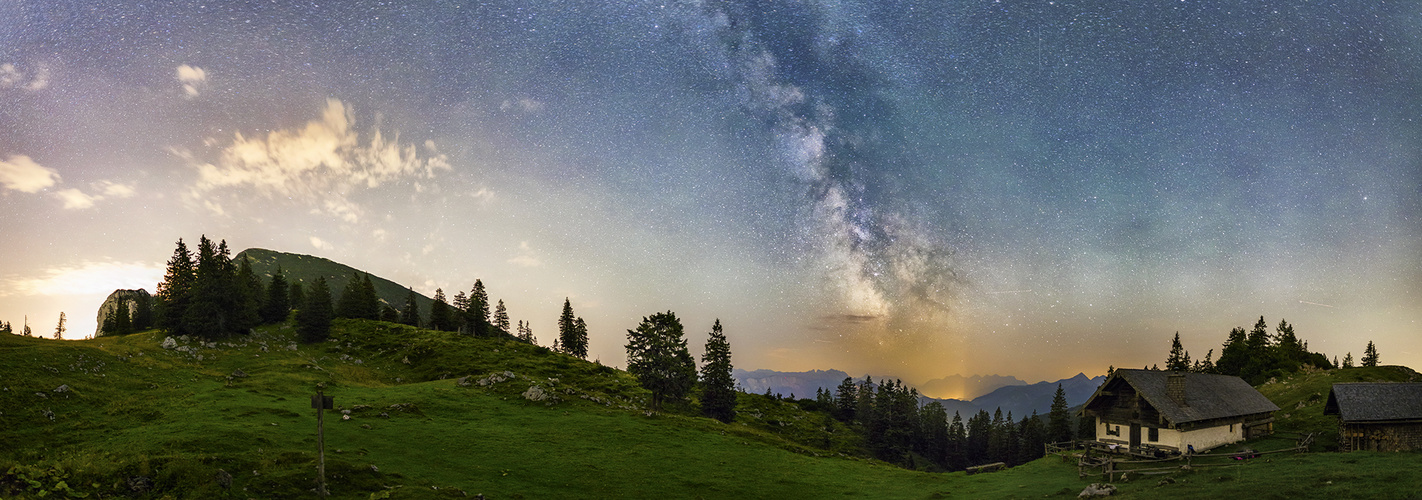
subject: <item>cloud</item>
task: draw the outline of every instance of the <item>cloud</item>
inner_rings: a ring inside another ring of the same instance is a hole
[[[313,247],[323,250],[331,250],[335,247],[328,242],[326,242],[319,238],[314,236],[310,236],[310,241]]]
[[[524,241],[519,244],[519,255],[507,260],[508,263],[521,267],[537,267],[541,265],[541,261],[537,257],[533,255],[533,251],[528,242]]]
[[[190,99],[198,96],[201,91],[205,89],[207,82],[207,76],[205,70],[199,67],[191,66],[185,64],[177,67],[176,73],[178,81],[181,83],[185,96]]]
[[[58,171],[39,165],[26,155],[11,155],[5,160],[0,162],[0,183],[4,188],[29,193],[34,193],[52,186],[61,181]]]
[[[434,178],[439,170],[452,170],[445,155],[438,153],[432,142],[426,140],[424,155],[414,144],[401,144],[398,133],[391,139],[376,128],[364,139],[357,131],[352,110],[336,99],[328,99],[320,118],[310,121],[300,128],[275,130],[261,137],[248,138],[239,133],[218,153],[215,161],[205,162],[188,152],[174,149],[173,153],[189,161],[199,176],[189,195],[199,200],[214,192],[230,190],[249,190],[273,199],[279,197],[310,201],[315,209],[351,222],[357,222],[364,212],[350,197],[354,193],[395,182]]]
[[[37,277],[9,277],[0,281],[0,296],[25,296],[84,295],[107,294],[117,289],[147,288],[152,293],[157,283],[162,280],[165,268],[157,264],[138,262],[127,263],[117,262],[96,262],[86,261],[76,266],[62,266],[41,271]]]
[[[102,198],[88,195],[77,189],[71,188],[67,188],[54,193],[54,196],[62,200],[66,209],[82,209],[91,208],[97,200]]]
[[[22,72],[12,63],[0,64],[0,89],[13,88],[18,88],[26,90],[35,91],[43,89],[47,87],[49,83],[49,71],[47,67],[42,66],[37,69],[33,78],[26,82],[26,75]]]
[[[134,196],[136,192],[132,184],[120,184],[109,181],[101,181],[92,185],[105,197],[113,197],[126,198]]]

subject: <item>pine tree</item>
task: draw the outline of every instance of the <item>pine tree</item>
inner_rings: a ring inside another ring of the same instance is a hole
[[[565,352],[568,346],[576,334],[575,325],[575,317],[568,298],[565,298],[565,303],[557,321],[558,327],[558,336],[555,343]]]
[[[852,378],[846,377],[839,385],[836,389],[835,397],[836,405],[835,417],[839,420],[846,423],[852,422],[855,418],[855,413],[857,405],[857,388]]]
[[[652,393],[651,409],[659,410],[666,401],[682,401],[696,380],[695,362],[688,351],[681,324],[672,311],[645,317],[635,330],[628,330],[628,342],[626,346],[628,366],[627,371],[638,379],[641,385]]]
[[[503,301],[499,300],[495,309],[493,323],[494,329],[499,333],[504,336],[510,335],[510,319],[506,308]]]
[[[133,333],[132,321],[129,313],[130,308],[127,300],[120,300],[115,309],[109,313],[113,315],[112,331],[115,335],[125,335]]]
[[[131,326],[132,331],[144,331],[152,328],[154,320],[154,311],[153,298],[146,293],[140,293],[135,296],[135,305],[132,317]]]
[[[1166,370],[1171,371],[1189,371],[1191,367],[1188,356],[1180,340],[1179,332],[1177,331],[1174,337],[1171,350],[1166,363]]]
[[[1354,368],[1354,359],[1351,355],[1351,352],[1348,352],[1345,356],[1342,362],[1342,368]]]
[[[247,332],[261,324],[261,305],[264,293],[264,288],[260,280],[252,269],[249,258],[244,255],[237,266],[235,280],[236,289],[238,293],[235,302],[233,332]]]
[[[323,341],[328,337],[334,314],[333,306],[329,288],[324,277],[318,277],[313,284],[309,293],[305,294],[305,301],[297,311],[295,318],[297,332],[301,340],[306,343]]]
[[[292,309],[298,309],[305,304],[305,291],[306,287],[299,281],[294,281],[290,283],[290,289],[288,293],[288,302]]]
[[[361,304],[360,302],[358,311],[360,319],[376,320],[380,317],[381,303],[374,286],[373,282],[369,273],[365,273],[361,279],[360,294]]]
[[[1371,339],[1368,343],[1361,361],[1362,366],[1367,367],[1374,367],[1379,365],[1379,357],[1378,352],[1373,342]]]
[[[183,320],[186,315],[191,299],[191,293],[195,275],[193,259],[181,237],[177,242],[173,255],[168,262],[164,278],[157,286],[157,325],[173,335],[187,334]]]
[[[28,325],[27,314],[24,318],[23,330],[23,336],[28,337],[32,337],[33,333],[31,327]]]
[[[960,413],[956,411],[948,428],[948,440],[945,466],[951,471],[961,470],[968,465],[967,446],[967,430]]]
[[[66,321],[65,313],[61,311],[56,329],[54,334],[53,339],[58,340],[62,339],[66,329],[65,325]]]
[[[453,320],[456,324],[457,329],[463,329],[466,322],[465,316],[469,306],[468,300],[463,291],[458,291],[451,301]]]
[[[734,388],[735,380],[732,374],[731,352],[729,343],[723,332],[722,326],[717,318],[707,340],[702,358],[703,365],[701,379],[703,389],[702,402],[703,415],[728,423],[732,421],[735,415],[736,395]]]
[[[289,294],[291,285],[286,280],[282,270],[279,265],[274,272],[266,288],[266,295],[260,314],[262,323],[267,324],[280,323],[286,320],[291,308],[291,303]]]
[[[419,327],[421,323],[421,318],[416,300],[416,295],[412,288],[409,288],[406,299],[404,308],[400,311],[399,322],[407,325]]]
[[[1046,434],[1046,439],[1053,443],[1070,441],[1073,439],[1067,400],[1063,386],[1059,383],[1051,403]]]
[[[204,339],[215,339],[230,332],[234,325],[234,314],[236,298],[234,275],[224,254],[226,250],[225,241],[219,246],[215,246],[204,234],[200,239],[195,278],[191,295],[191,302],[183,319],[186,329],[189,333]]]
[[[442,331],[454,331],[453,316],[449,305],[446,301],[445,295],[441,288],[437,288],[431,308],[429,320],[429,328]]]
[[[565,348],[571,355],[586,359],[588,352],[588,328],[582,317],[576,317],[574,324],[574,337],[573,335],[574,344],[571,345],[565,344]]]
[[[1018,463],[1025,463],[1042,457],[1045,453],[1045,444],[1048,440],[1040,418],[1034,410],[1031,416],[1023,418],[1018,427],[1019,442],[1020,446],[1017,458]],[[1070,432],[1070,425],[1068,421],[1066,427]]]
[[[469,307],[467,311],[468,331],[477,337],[484,337],[489,335],[491,327],[489,318],[490,314],[488,294],[481,280],[476,279],[469,296]]]
[[[1230,332],[1226,341],[1223,345],[1220,358],[1215,364],[1216,371],[1220,374],[1239,376],[1249,360],[1249,353],[1246,346],[1247,340],[1247,333],[1243,328],[1235,327]]]
[[[100,326],[100,336],[109,336],[118,335],[116,319],[116,309],[107,312]]]
[[[362,296],[364,293],[359,273],[353,273],[352,277],[347,281],[335,306],[335,316],[339,318],[362,318],[365,313],[365,300]]]

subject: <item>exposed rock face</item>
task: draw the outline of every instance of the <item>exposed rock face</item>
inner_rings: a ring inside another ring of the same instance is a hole
[[[105,317],[111,312],[118,311],[121,303],[127,308],[131,317],[136,309],[139,296],[147,297],[151,298],[151,296],[145,289],[139,289],[134,290],[118,289],[111,293],[101,305],[98,311],[97,318],[97,325],[94,337],[102,336],[102,329]]]

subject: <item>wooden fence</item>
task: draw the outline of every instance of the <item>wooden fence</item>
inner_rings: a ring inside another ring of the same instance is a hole
[[[1102,476],[1108,482],[1114,482],[1119,475],[1123,480],[1132,475],[1149,475],[1168,474],[1186,470],[1216,467],[1233,467],[1243,465],[1242,461],[1270,454],[1307,451],[1316,436],[1312,433],[1296,434],[1297,438],[1294,446],[1275,450],[1259,451],[1248,449],[1232,452],[1202,453],[1171,453],[1162,455],[1160,449],[1143,449],[1131,450],[1123,448],[1114,449],[1108,448],[1097,442],[1074,442],[1052,443],[1047,445],[1047,452],[1057,454],[1065,460],[1077,458],[1079,477]],[[1232,460],[1237,462],[1214,463],[1221,461],[1212,459]]]

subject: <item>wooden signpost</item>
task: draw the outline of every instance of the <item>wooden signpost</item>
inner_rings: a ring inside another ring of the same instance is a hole
[[[334,409],[333,396],[326,396],[318,389],[317,394],[311,397],[312,408],[317,409],[318,437],[318,495],[325,498],[328,494],[325,483],[324,466],[324,438],[323,419],[324,409]]]

